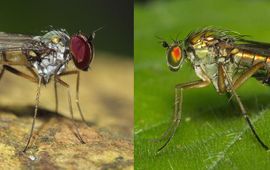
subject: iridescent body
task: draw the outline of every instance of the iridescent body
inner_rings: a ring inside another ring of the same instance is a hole
[[[244,82],[252,76],[266,84],[270,85],[270,44],[248,40],[241,34],[231,31],[212,28],[204,28],[192,32],[182,41],[175,40],[172,44],[168,44],[166,41],[162,41],[162,45],[167,49],[166,56],[168,65],[171,71],[175,71],[179,70],[185,60],[188,60],[191,64],[196,74],[199,78],[199,80],[176,85],[175,90],[175,110],[173,118],[173,122],[171,126],[163,136],[162,138],[169,136],[166,142],[159,150],[163,149],[166,146],[173,136],[181,120],[182,100],[182,92],[184,89],[199,88],[205,87],[212,84],[218,93],[227,93],[234,97],[240,108],[242,114],[256,138],[263,148],[269,149],[259,137],[246,112],[245,108],[236,92],[236,91]]]
[[[225,81],[225,90],[220,89],[218,85],[218,63],[222,63],[227,72],[229,77],[233,83],[248,69],[257,64],[261,62],[265,62],[265,66],[260,68],[254,76],[260,79],[264,76],[264,82],[268,82],[268,73],[270,69],[270,44],[268,44],[269,51],[266,53],[264,49],[263,51],[259,48],[262,48],[262,43],[258,43],[244,40],[242,36],[233,32],[210,29],[200,30],[200,31],[191,33],[183,43],[186,49],[187,59],[190,60],[197,75],[199,77],[203,80],[210,80],[218,92],[228,92],[231,90],[229,86],[227,81]],[[265,42],[263,46],[266,46]]]

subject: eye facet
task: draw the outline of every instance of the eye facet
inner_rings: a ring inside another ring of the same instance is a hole
[[[171,52],[172,57],[175,62],[176,62],[180,61],[181,57],[181,51],[179,47],[174,47]]]
[[[178,70],[180,66],[181,58],[182,60],[182,55],[181,48],[178,46],[172,46],[168,49],[167,56],[167,60],[169,67],[175,70]]]
[[[91,42],[88,42],[86,37],[80,34],[79,35],[75,35],[71,37],[70,42],[70,49],[73,59],[75,66],[80,69],[85,71],[88,69],[91,62],[93,58],[93,46]]]

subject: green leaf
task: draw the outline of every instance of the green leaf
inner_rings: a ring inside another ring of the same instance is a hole
[[[200,89],[192,89],[184,91],[183,102],[182,120],[175,135],[168,145],[158,155],[156,150],[166,142],[151,143],[147,139],[159,137],[164,133],[169,126],[174,106],[174,88],[176,84],[198,80],[191,66],[188,62],[176,73],[170,72],[166,65],[165,52],[155,35],[170,41],[178,35],[182,40],[189,32],[199,27],[212,26],[229,29],[245,34],[252,35],[253,40],[270,42],[269,22],[270,14],[269,8],[270,2],[266,1],[235,1],[231,0],[211,1],[188,0],[190,1],[157,1],[144,4],[135,4],[135,119],[135,169],[270,169],[270,153],[265,151],[256,140],[244,119],[241,115],[237,104],[231,105],[226,96],[217,94],[213,86]],[[266,144],[270,145],[270,113],[269,109],[270,89],[254,79],[250,79],[237,91],[244,104],[259,135]]]

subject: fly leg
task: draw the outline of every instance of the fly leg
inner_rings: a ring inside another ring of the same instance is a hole
[[[251,130],[257,140],[261,145],[264,149],[268,150],[269,148],[260,138],[255,129],[249,117],[245,108],[235,90],[236,89],[241,86],[244,82],[254,74],[261,68],[265,66],[265,63],[261,62],[259,63],[258,63],[253,66],[239,77],[239,78],[234,81],[234,84],[228,75],[223,65],[221,65],[221,67],[223,71],[229,86],[230,86],[231,93],[235,98],[240,108],[242,115],[245,119]]]
[[[41,78],[38,77],[32,69],[33,68],[27,67],[28,69],[34,77],[30,76],[29,75],[22,72],[10,66],[6,65],[4,65],[4,70],[6,70],[16,75],[27,79],[35,83],[38,83],[36,98],[35,108],[34,113],[32,124],[29,137],[28,138],[27,143],[23,151],[23,152],[27,152],[26,151],[30,143],[31,139],[33,135],[34,125],[35,127],[35,122],[38,110],[39,102],[40,91],[41,83]]]
[[[76,80],[76,101],[75,99],[77,107],[79,111],[82,121],[88,126],[88,125],[85,119],[80,106],[79,97],[79,93],[80,77],[80,72],[76,70],[72,70],[74,71],[69,71],[65,72],[58,76],[74,75],[74,73],[77,77]]]
[[[72,104],[71,100],[70,87],[67,83],[62,80],[61,80],[57,75],[55,79],[56,79],[62,86],[67,88],[68,98],[69,107],[72,120],[73,124],[74,124],[75,128],[77,134],[76,135],[82,144],[85,144],[85,142],[80,134],[79,129],[74,119]]]
[[[222,68],[222,64],[220,62],[218,65],[218,84],[217,82],[218,88],[220,93],[224,93],[226,92],[226,97],[228,98],[230,104],[234,109],[235,107],[235,106],[231,99],[232,99],[233,95],[232,97],[231,93],[227,92],[226,91],[227,91],[225,83],[225,76],[224,72]]]
[[[14,74],[27,79],[35,83],[38,83],[36,98],[35,108],[33,118],[32,124],[29,136],[25,147],[23,151],[23,152],[27,152],[26,151],[29,145],[33,135],[33,131],[35,126],[35,122],[38,110],[39,102],[40,93],[41,83],[41,78],[39,78],[37,74],[34,72],[32,68],[28,67],[27,68],[31,73],[33,76],[33,77],[26,74],[10,66],[4,65],[4,69],[5,69],[10,72]]]
[[[29,76],[29,75],[22,72],[10,66],[6,65],[4,65],[3,68],[3,70],[6,70],[16,75],[24,78],[28,80],[38,84],[36,98],[35,108],[33,118],[32,124],[29,137],[28,138],[27,143],[23,151],[23,152],[27,152],[26,151],[29,145],[33,135],[33,131],[35,126],[35,122],[38,110],[39,103],[40,91],[41,85],[41,81],[42,81],[40,77],[38,77],[38,76],[31,67],[27,67],[27,68],[33,76]],[[0,79],[4,72],[5,71],[0,72],[2,73],[0,77]]]
[[[33,120],[31,128],[30,134],[28,138],[27,143],[23,151],[23,152],[27,152],[26,151],[29,145],[33,135],[33,131],[35,126],[35,122],[38,110],[39,103],[40,103],[39,99],[40,95],[41,84],[41,80],[42,80],[40,76],[38,79],[38,84],[36,98],[35,108],[34,113]]]
[[[199,80],[197,81],[186,83],[176,85],[175,90],[175,104],[173,120],[171,125],[168,129],[163,135],[162,138],[169,136],[165,143],[158,149],[158,152],[162,150],[170,141],[174,135],[178,126],[179,126],[181,118],[182,105],[183,99],[183,90],[185,89],[198,88],[202,88],[208,86],[210,83],[210,81],[207,81]]]
[[[57,81],[55,77],[54,82],[54,87],[55,101],[55,112],[58,113],[58,102],[59,104],[58,98],[58,94],[57,85]]]
[[[29,74],[26,74],[10,66],[6,65],[5,66],[4,64],[3,69],[8,71],[16,75],[24,78],[29,80],[30,81],[35,82],[33,83],[38,83],[39,81],[38,82],[38,77],[32,69],[33,68],[28,67],[30,68],[27,67],[29,71],[30,71],[33,76],[34,77],[27,75]],[[3,71],[2,75],[4,73]]]

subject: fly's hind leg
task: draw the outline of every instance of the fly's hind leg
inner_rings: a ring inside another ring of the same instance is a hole
[[[174,135],[178,126],[179,126],[181,120],[181,116],[183,97],[183,90],[185,89],[198,88],[202,88],[208,86],[210,83],[210,81],[207,81],[200,80],[196,81],[187,83],[181,84],[176,85],[175,90],[175,104],[173,120],[171,125],[168,129],[162,136],[161,138],[166,138],[168,135],[168,138],[164,144],[158,149],[158,152],[162,150],[170,141]]]
[[[259,63],[258,63],[253,66],[233,82],[232,81],[228,75],[223,65],[221,65],[221,67],[227,80],[230,87],[231,93],[235,98],[240,108],[242,114],[250,128],[252,132],[257,140],[261,145],[264,149],[269,150],[269,147],[261,140],[254,127],[249,117],[245,108],[235,90],[239,87],[249,78],[254,74],[261,68],[265,66],[265,63],[261,62]]]
[[[35,83],[38,83],[38,77],[32,69],[33,68],[27,67],[27,68],[31,73],[33,76],[31,76],[20,71],[10,66],[6,65],[3,66],[4,70],[6,70],[16,75],[24,78]]]
[[[79,129],[74,119],[72,104],[71,100],[70,87],[67,83],[62,80],[57,76],[56,75],[55,81],[56,79],[58,83],[59,82],[62,86],[67,88],[68,98],[68,102],[71,116],[73,124],[74,124],[75,128],[77,134],[76,134],[78,138],[82,144],[85,144],[85,142],[80,134]]]
[[[41,85],[41,81],[42,81],[40,77],[38,77],[38,76],[31,67],[27,67],[27,68],[30,72],[33,75],[31,76],[20,71],[8,65],[3,65],[3,68],[0,73],[0,80],[3,75],[5,70],[9,71],[9,72],[14,74],[20,77],[22,77],[28,80],[38,84],[36,98],[35,108],[33,118],[32,124],[29,136],[27,142],[27,143],[23,151],[24,153],[27,150],[29,145],[32,138],[35,125],[35,122],[38,110],[39,103],[40,91]]]

